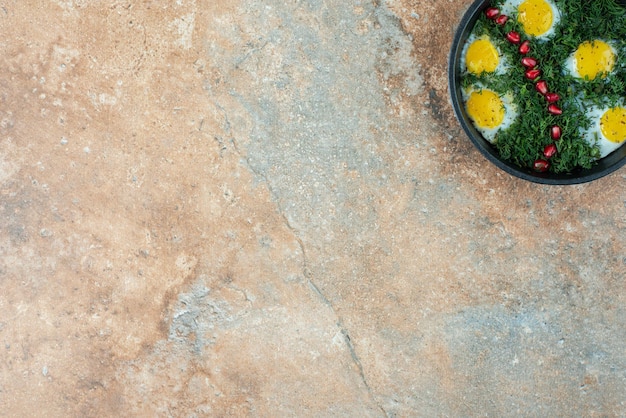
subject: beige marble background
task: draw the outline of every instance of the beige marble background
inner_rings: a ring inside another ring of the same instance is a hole
[[[0,410],[3,416],[79,417],[324,416],[452,417],[469,416],[626,416],[626,247],[626,173],[623,169],[592,183],[568,187],[542,186],[515,179],[491,166],[472,146],[453,117],[447,86],[447,56],[455,28],[471,1],[211,0],[4,0],[0,4]]]

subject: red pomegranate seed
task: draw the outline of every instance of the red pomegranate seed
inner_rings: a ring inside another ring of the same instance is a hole
[[[485,13],[487,18],[492,20],[496,19],[499,15],[500,13],[499,9],[492,7],[487,9],[486,9]]]
[[[548,112],[553,115],[560,115],[562,114],[562,110],[557,106],[554,104],[550,104],[548,107]]]
[[[543,159],[538,159],[534,161],[533,165],[533,169],[536,171],[540,172],[544,172],[548,170],[550,165],[549,162]]]
[[[557,125],[553,125],[555,126],[552,126],[550,131],[551,135],[551,138],[554,140],[558,140],[561,138],[562,132],[561,128]]]
[[[541,70],[537,69],[527,69],[525,73],[526,78],[530,80],[534,80],[535,79],[541,75]]]
[[[501,14],[495,20],[496,24],[500,25],[504,25],[507,21],[508,20],[508,16]]]
[[[560,98],[560,96],[556,93],[549,93],[545,94],[545,96],[546,100],[550,103],[553,103],[559,100]]]
[[[549,144],[544,147],[543,154],[547,159],[551,158],[557,152],[557,148],[555,144]]]
[[[510,31],[512,32],[507,33],[506,37],[508,41],[514,44],[518,44],[519,43],[521,39],[520,34],[514,31]]]
[[[545,95],[547,92],[548,94],[548,87],[547,82],[543,80],[540,80],[536,82],[535,87],[536,89],[540,94]]]
[[[519,53],[523,55],[524,55],[530,52],[530,42],[527,40],[523,42],[522,43],[519,48]]]
[[[537,60],[531,57],[523,57],[521,61],[522,65],[527,68],[532,68],[536,67],[538,63]]]

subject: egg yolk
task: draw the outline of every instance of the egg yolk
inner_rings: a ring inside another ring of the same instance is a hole
[[[604,76],[613,69],[615,62],[615,55],[611,46],[604,42],[597,39],[592,41],[586,41],[580,44],[574,55],[574,64],[579,76],[591,80],[595,78],[600,74]]]
[[[532,36],[540,36],[547,32],[552,27],[553,21],[553,14],[552,7],[544,0],[526,0],[521,3],[518,8],[518,22],[520,22],[526,33]]]
[[[601,118],[600,123],[602,133],[607,140],[617,143],[623,142],[626,138],[626,108],[619,107],[608,109]]]
[[[499,60],[498,52],[493,44],[487,39],[478,39],[469,46],[466,55],[466,65],[469,72],[477,75],[486,72],[494,72],[498,66]]]
[[[504,119],[505,113],[505,109],[502,101],[498,95],[495,92],[488,90],[472,92],[466,104],[468,114],[477,125],[482,128],[494,128],[500,125]]]

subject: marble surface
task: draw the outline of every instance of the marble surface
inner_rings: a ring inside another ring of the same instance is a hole
[[[317,416],[393,417],[528,416],[626,417],[626,247],[626,171],[622,169],[595,182],[574,186],[543,186],[516,179],[492,166],[473,147],[453,117],[447,85],[447,57],[454,30],[471,1],[211,0],[90,1],[86,0],[4,0],[0,5],[0,405],[4,416],[88,417]]]

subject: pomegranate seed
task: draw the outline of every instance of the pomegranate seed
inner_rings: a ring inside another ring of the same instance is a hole
[[[560,98],[560,96],[556,93],[549,93],[545,94],[545,96],[546,100],[550,103],[553,103],[559,100]]]
[[[523,57],[521,61],[522,65],[527,68],[532,68],[536,67],[538,63],[537,60],[531,57]]]
[[[530,80],[534,80],[535,79],[541,75],[541,70],[537,69],[527,69],[525,73],[526,78]]]
[[[492,20],[496,19],[499,15],[500,13],[499,9],[492,7],[487,9],[486,9],[485,13],[487,18]]]
[[[523,42],[522,43],[519,48],[519,53],[523,55],[524,55],[530,52],[530,42],[527,40]]]
[[[555,144],[549,144],[544,147],[543,154],[547,159],[551,158],[557,152],[557,148]]]
[[[538,81],[537,81],[535,85],[536,90],[541,94],[544,95],[547,93],[548,93],[548,86],[546,81],[542,80]]]
[[[561,138],[562,132],[561,128],[557,125],[553,125],[555,126],[552,126],[550,131],[551,137],[554,140],[558,140]]]
[[[539,172],[543,172],[547,171],[550,165],[549,162],[543,159],[536,159],[533,164],[533,168],[534,170]]]
[[[518,44],[519,43],[521,39],[520,34],[514,31],[510,31],[512,32],[507,33],[506,37],[508,41],[514,44]]]
[[[504,25],[507,21],[508,20],[508,16],[501,14],[495,20],[496,24],[500,25]]]
[[[553,115],[560,115],[562,114],[562,110],[557,106],[554,104],[550,104],[548,107],[548,112]]]

